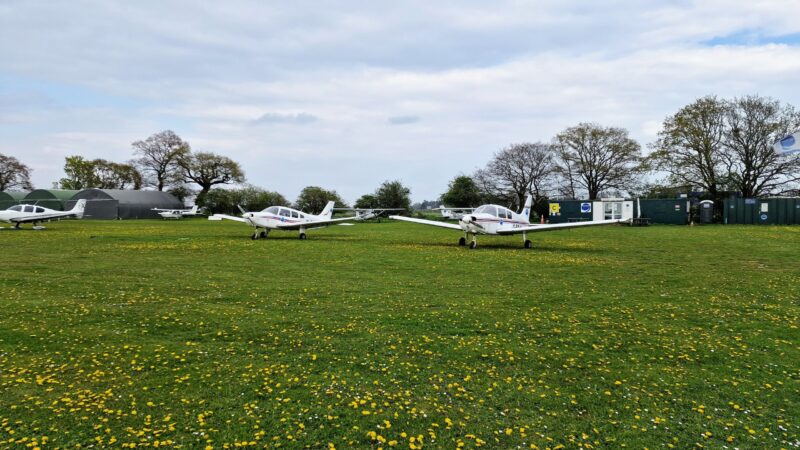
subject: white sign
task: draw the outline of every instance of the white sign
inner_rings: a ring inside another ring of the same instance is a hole
[[[778,154],[783,155],[787,155],[796,153],[800,153],[800,131],[785,137],[776,143],[773,147]]]

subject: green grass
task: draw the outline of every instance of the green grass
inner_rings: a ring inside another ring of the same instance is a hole
[[[235,222],[177,221],[55,222],[44,232],[0,230],[3,263],[0,287],[0,447],[161,446],[196,448],[247,445],[289,448],[450,448],[483,446],[489,448],[791,448],[800,440],[800,227],[603,227],[532,235],[534,250],[523,250],[520,237],[480,237],[477,251],[457,247],[458,232],[390,222],[309,231],[308,241],[297,240],[296,233],[273,233],[267,240],[250,241],[248,228]]]

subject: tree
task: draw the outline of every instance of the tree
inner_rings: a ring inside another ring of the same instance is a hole
[[[162,191],[170,185],[176,182],[180,183],[182,179],[181,168],[177,162],[190,152],[190,146],[171,130],[166,130],[152,135],[143,141],[136,141],[132,143],[135,154],[139,156],[132,162],[144,176],[148,186],[155,187],[158,191]]]
[[[450,182],[448,187],[448,191],[441,196],[441,200],[445,205],[457,207],[472,207],[480,205],[482,201],[481,193],[476,183],[471,177],[464,175],[459,175]]]
[[[575,172],[575,185],[588,191],[589,199],[597,199],[600,193],[608,189],[625,189],[633,183],[636,177],[644,168],[640,147],[637,142],[629,138],[627,130],[614,127],[603,127],[597,124],[582,123],[565,130],[556,136],[557,147],[561,164],[560,173]]]
[[[355,202],[354,207],[360,209],[371,209],[378,208],[378,205],[376,196],[372,194],[363,195]]]
[[[321,212],[329,201],[335,201],[337,207],[349,207],[346,202],[343,201],[335,190],[328,190],[315,186],[307,186],[302,190],[295,203],[295,207],[300,210],[308,212]]]
[[[208,152],[200,152],[196,153],[186,153],[177,161],[182,169],[183,177],[186,182],[192,182],[200,186],[201,189],[196,198],[196,204],[203,206],[205,197],[212,187],[219,184],[238,183],[244,182],[244,174],[239,164],[231,159],[227,157]]]
[[[376,203],[378,208],[402,208],[406,210],[410,210],[410,189],[404,186],[399,180],[391,181],[386,180],[378,189],[375,194]]]
[[[656,142],[650,146],[655,150],[649,157],[655,169],[667,172],[671,184],[687,186],[697,186],[708,192],[711,198],[718,202],[726,184],[728,176],[725,153],[726,119],[729,107],[727,103],[711,95],[700,99],[681,109],[674,115],[665,120]]]
[[[142,181],[141,174],[131,164],[117,163],[101,159],[87,160],[80,156],[70,156],[65,159],[64,171],[67,176],[61,179],[59,184],[62,189],[80,190],[89,188],[108,189],[141,189]]]
[[[771,146],[781,138],[800,127],[800,114],[790,105],[782,107],[777,100],[755,96],[748,96],[731,100],[725,116],[726,128],[724,139],[725,150],[723,156],[732,188],[740,191],[743,197],[755,197],[790,189],[790,183],[800,181],[800,155],[778,155]]]
[[[248,211],[259,211],[271,206],[287,206],[289,203],[284,196],[276,192],[268,191],[261,188],[250,185],[246,185],[238,189],[229,189],[215,188],[210,190],[207,194],[204,201],[204,207],[213,213],[240,214],[238,207],[239,206]]]
[[[515,144],[495,153],[493,158],[486,167],[484,176],[488,176],[494,184],[493,189],[499,192],[502,197],[510,198],[518,206],[523,204],[526,196],[530,194],[537,200],[545,196],[551,182],[555,167],[553,163],[554,150],[552,146],[541,142]]]
[[[27,165],[23,164],[14,157],[0,154],[0,191],[13,190],[17,189],[26,190],[34,190],[30,180],[30,174],[31,170]]]

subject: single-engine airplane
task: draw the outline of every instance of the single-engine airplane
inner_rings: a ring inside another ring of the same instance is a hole
[[[471,233],[472,237],[469,247],[474,250],[477,246],[477,234],[494,235],[505,235],[522,234],[525,248],[531,248],[532,243],[527,237],[527,233],[548,231],[589,226],[606,225],[627,222],[623,220],[609,220],[555,224],[531,224],[529,220],[530,210],[532,203],[532,197],[528,196],[521,212],[516,213],[502,206],[489,204],[478,207],[472,213],[466,214],[461,218],[458,225],[450,223],[399,216],[389,216],[393,219],[463,231],[465,235],[459,239],[458,246],[466,245],[467,236]]]
[[[433,209],[441,212],[442,217],[452,220],[460,220],[466,214],[473,212],[476,208],[452,208],[442,205],[438,208]]]
[[[226,219],[246,223],[254,228],[254,232],[250,239],[266,238],[271,230],[298,230],[300,240],[306,239],[306,231],[315,228],[321,228],[333,224],[338,224],[349,221],[358,220],[358,216],[332,219],[334,201],[330,201],[319,215],[313,215],[291,208],[283,206],[271,206],[259,212],[247,212],[240,207],[242,217],[233,216],[222,214],[216,214],[209,216],[209,220],[215,220]]]
[[[356,213],[355,219],[360,220],[368,220],[376,218],[387,212],[392,211],[405,211],[405,208],[334,208],[334,211],[352,211]]]
[[[12,206],[5,210],[0,212],[0,221],[14,224],[14,229],[20,229],[21,224],[26,223],[32,223],[35,230],[41,230],[46,228],[40,225],[44,222],[62,218],[75,217],[79,219],[83,217],[86,203],[85,198],[77,201],[73,208],[68,211],[62,211],[54,210],[31,204],[21,204]]]
[[[165,219],[180,219],[183,217],[185,217],[201,215],[196,204],[190,209],[168,209],[152,208],[153,211],[157,211],[158,215]]]

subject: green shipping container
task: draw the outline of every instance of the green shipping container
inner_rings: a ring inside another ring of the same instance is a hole
[[[733,198],[724,200],[724,223],[731,224],[787,225],[800,225],[800,198],[767,198],[751,199]]]

